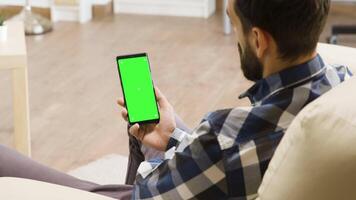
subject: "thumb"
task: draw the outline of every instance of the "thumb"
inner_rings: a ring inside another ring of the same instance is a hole
[[[139,136],[139,128],[140,128],[139,124],[135,123],[137,124],[134,124],[134,125],[130,127],[129,132],[129,133],[138,139],[140,139]]]

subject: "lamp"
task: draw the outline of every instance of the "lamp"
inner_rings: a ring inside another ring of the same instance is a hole
[[[26,4],[21,12],[21,13],[14,17],[15,20],[19,20],[24,22],[25,31],[26,35],[36,35],[43,34],[52,30],[53,26],[50,20],[38,14],[32,12],[31,6],[29,0],[26,0]]]

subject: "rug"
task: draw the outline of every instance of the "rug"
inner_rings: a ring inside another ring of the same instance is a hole
[[[116,154],[111,154],[92,162],[78,168],[67,173],[80,179],[85,180],[103,185],[108,184],[124,184],[126,175],[128,157]]]

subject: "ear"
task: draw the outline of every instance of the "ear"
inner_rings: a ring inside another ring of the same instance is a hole
[[[257,27],[253,27],[251,31],[251,41],[255,48],[256,53],[257,57],[261,59],[262,58],[264,57],[269,46],[269,37],[268,33]]]

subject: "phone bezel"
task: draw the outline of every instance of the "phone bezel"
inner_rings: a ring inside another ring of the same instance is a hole
[[[120,82],[124,99],[126,103],[126,97],[125,93],[121,76],[119,60],[122,59],[134,58],[141,57],[146,57],[148,62],[149,72],[150,70],[150,76],[152,83],[153,87],[152,88],[155,98],[157,111],[158,111],[158,119],[156,119],[141,121],[131,122],[130,119],[129,111],[125,102],[125,108],[127,109],[128,115],[128,123],[131,125],[133,125],[137,123],[140,124],[144,124],[159,123],[160,119],[160,113],[156,95],[154,87],[154,82],[153,82],[151,70],[149,58],[147,53],[139,53],[135,54],[116,56],[116,61],[117,69],[119,74]]]

